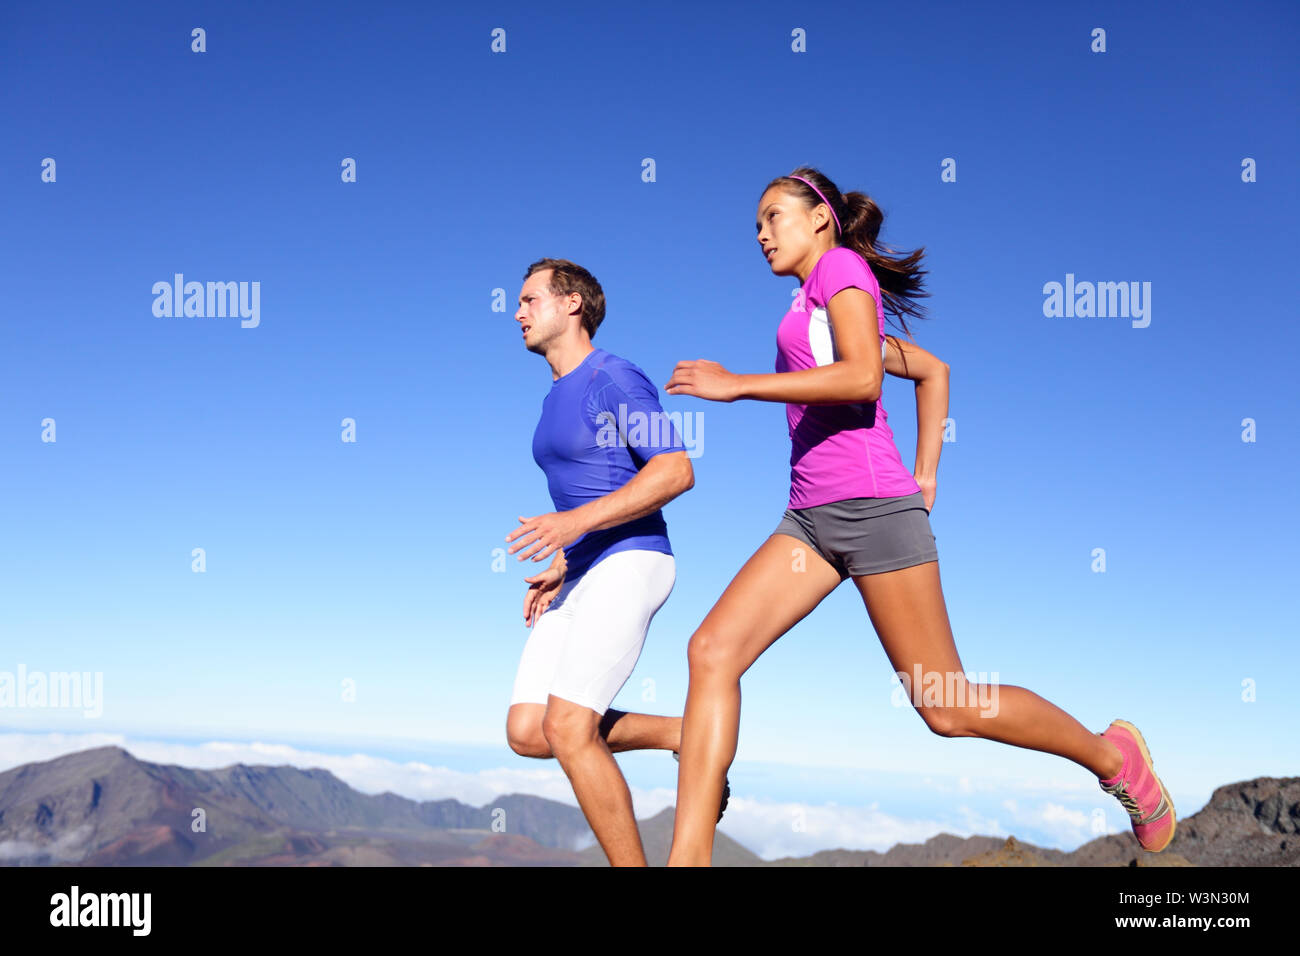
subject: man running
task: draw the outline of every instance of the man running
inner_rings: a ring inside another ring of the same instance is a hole
[[[521,657],[507,718],[507,739],[515,753],[541,758],[556,757],[570,780],[579,803],[611,865],[646,865],[629,789],[611,753],[637,749],[680,749],[681,718],[612,711],[608,706],[629,677],[639,657],[651,619],[668,598],[675,581],[675,564],[661,507],[694,485],[693,468],[679,435],[660,406],[657,389],[637,365],[590,344],[605,315],[604,291],[589,271],[567,260],[544,258],[528,266],[516,316],[526,348],[547,358],[554,378],[533,437],[533,457],[545,473],[556,512],[525,518],[507,537],[509,552],[538,561],[554,555],[550,568],[530,578],[522,613],[532,630]]]

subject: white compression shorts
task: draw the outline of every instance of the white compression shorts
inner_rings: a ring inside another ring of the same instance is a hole
[[[510,703],[547,703],[550,694],[588,708],[602,715],[630,676],[639,657],[652,618],[667,599],[675,583],[675,561],[672,555],[650,550],[636,549],[613,553],[599,561],[574,583],[566,581],[550,606],[534,624],[522,654]]]

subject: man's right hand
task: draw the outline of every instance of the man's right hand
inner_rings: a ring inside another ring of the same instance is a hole
[[[552,603],[562,586],[567,568],[563,549],[557,549],[550,567],[538,574],[524,580],[531,585],[525,595],[523,611],[525,621],[530,629]]]

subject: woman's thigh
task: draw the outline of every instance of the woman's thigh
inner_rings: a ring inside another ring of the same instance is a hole
[[[689,645],[692,670],[704,667],[738,678],[767,648],[813,610],[842,580],[839,572],[804,541],[786,534],[772,534],[739,571],[694,634]]]
[[[960,689],[965,685],[964,670],[954,640],[942,592],[938,561],[930,561],[897,570],[873,574],[855,575],[853,579],[862,597],[870,618],[888,658],[896,673],[905,675],[904,686],[909,688],[920,677],[922,691],[927,686]],[[948,706],[963,707],[967,701],[964,695],[950,701],[945,693],[943,702]]]

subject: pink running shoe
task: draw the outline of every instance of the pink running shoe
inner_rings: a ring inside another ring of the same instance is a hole
[[[1142,848],[1150,852],[1160,852],[1168,846],[1175,832],[1176,818],[1174,805],[1163,785],[1155,773],[1153,763],[1143,737],[1133,724],[1124,720],[1114,720],[1102,735],[1115,744],[1123,754],[1124,762],[1118,774],[1110,779],[1099,779],[1100,789],[1117,797],[1132,819],[1132,828]]]

